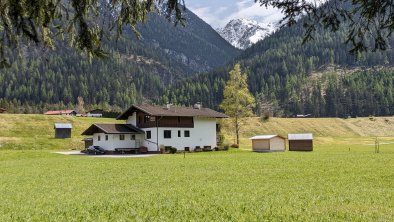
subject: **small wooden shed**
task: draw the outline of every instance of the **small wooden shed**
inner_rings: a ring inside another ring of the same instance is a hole
[[[313,151],[313,134],[311,133],[304,133],[302,134],[288,134],[289,147],[289,151]]]
[[[86,149],[90,147],[91,146],[93,146],[93,137],[87,137],[82,140],[84,142],[85,148]]]
[[[55,123],[54,130],[55,128],[55,138],[71,138],[72,124],[68,123]]]
[[[252,140],[252,147],[253,151],[258,152],[272,152],[285,151],[285,138],[281,136],[277,135],[260,135],[249,138]]]

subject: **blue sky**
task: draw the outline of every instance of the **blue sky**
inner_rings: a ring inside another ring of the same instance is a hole
[[[222,27],[226,25],[231,19],[243,18],[247,18],[266,23],[277,23],[282,17],[281,13],[277,9],[261,7],[259,4],[254,3],[254,0],[184,0],[187,7],[214,28]]]

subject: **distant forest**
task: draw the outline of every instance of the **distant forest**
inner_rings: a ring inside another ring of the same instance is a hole
[[[201,101],[203,106],[218,109],[223,97],[223,89],[228,77],[228,73],[237,61],[248,74],[249,89],[256,98],[256,115],[267,114],[277,116],[293,116],[297,114],[310,114],[316,117],[336,117],[382,115],[394,115],[393,85],[394,81],[393,69],[394,59],[394,50],[390,48],[381,52],[371,52],[354,55],[349,54],[349,48],[343,43],[346,33],[343,29],[335,33],[321,29],[317,31],[313,41],[302,44],[304,31],[301,24],[290,28],[284,28],[238,55],[238,51],[230,48],[214,33],[205,26],[203,30],[208,33],[209,39],[202,40],[201,33],[193,33],[193,29],[187,29],[179,41],[183,44],[183,50],[194,53],[182,54],[170,54],[168,50],[174,42],[169,41],[182,33],[169,32],[167,27],[162,31],[147,27],[141,31],[163,37],[158,42],[151,35],[142,42],[130,41],[130,39],[122,39],[118,41],[108,40],[105,45],[111,56],[105,60],[94,59],[91,63],[78,53],[65,46],[59,45],[55,52],[31,48],[21,51],[24,59],[13,58],[12,68],[0,70],[0,107],[6,108],[8,112],[25,113],[40,113],[49,109],[66,108],[74,108],[77,102],[77,97],[81,96],[89,107],[100,108],[119,111],[135,103],[152,103],[161,104],[170,103],[188,106]],[[193,70],[198,64],[188,60],[191,64],[181,62],[194,54],[211,61],[203,68],[211,67],[212,71],[197,73]],[[152,21],[156,23],[161,23],[156,16]],[[193,44],[195,39],[201,39],[198,45]],[[389,45],[394,45],[393,37]],[[228,57],[219,59],[223,54]],[[194,25],[201,21],[196,19]],[[225,48],[222,52],[219,47]]]
[[[343,29],[335,33],[321,29],[317,31],[313,41],[302,44],[304,30],[301,24],[293,27],[282,29],[243,52],[236,60],[248,74],[249,88],[256,98],[256,115],[268,112],[276,116],[293,116],[299,114],[310,114],[316,117],[333,117],[383,115],[394,115],[393,85],[394,77],[394,49],[383,51],[362,53],[355,55],[349,53],[350,47],[343,43],[346,33]],[[182,104],[189,104],[195,101],[200,101],[207,106],[217,108],[223,98],[222,91],[227,80],[229,70],[233,67],[233,63],[209,73],[199,74],[192,78],[180,81],[172,87],[167,90],[161,101]],[[394,37],[389,43],[394,46]],[[340,74],[345,71],[349,74]]]

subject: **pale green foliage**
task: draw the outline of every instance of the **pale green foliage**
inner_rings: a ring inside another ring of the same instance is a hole
[[[220,106],[225,112],[225,113],[231,117],[244,117],[253,115],[252,110],[254,102],[254,98],[249,91],[247,81],[247,73],[241,73],[241,69],[239,64],[236,64],[233,70],[230,71],[230,78],[227,82],[224,91],[224,99]]]
[[[240,122],[241,118],[251,116],[253,115],[252,109],[255,103],[255,99],[254,98],[249,91],[247,81],[247,74],[241,72],[240,64],[236,64],[233,70],[230,71],[230,79],[228,80],[224,89],[224,99],[220,105],[220,107],[224,110],[227,115],[234,118],[235,131],[237,138],[237,144],[239,144],[239,140],[238,136],[241,125]]]

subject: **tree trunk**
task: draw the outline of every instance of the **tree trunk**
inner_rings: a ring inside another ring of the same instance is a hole
[[[239,124],[238,115],[235,116],[236,120],[235,124],[236,136],[236,144],[239,145]]]

